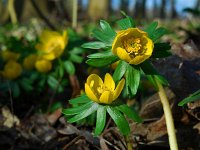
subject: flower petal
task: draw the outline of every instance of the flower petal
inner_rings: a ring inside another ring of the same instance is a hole
[[[127,61],[125,62],[130,62],[131,60],[130,56],[129,55],[126,51],[126,50],[120,47],[118,47],[116,51],[117,51],[117,56],[122,60]]]
[[[115,87],[115,83],[112,77],[109,73],[106,73],[104,80],[104,85],[113,91],[114,91]]]
[[[111,98],[113,97],[110,91],[104,91],[100,97],[99,102],[100,100],[100,103],[108,104],[112,103],[113,99]]]
[[[122,91],[125,83],[125,79],[123,79],[125,78],[121,79],[116,88],[114,92],[113,100],[117,99]]]
[[[150,55],[151,56],[153,51],[154,45],[152,41],[152,40],[147,37],[146,38],[147,42],[146,46],[147,50],[146,51],[144,54],[145,55]]]
[[[137,56],[128,63],[130,64],[137,65],[143,62],[151,56],[152,55],[144,55],[140,56]]]
[[[93,82],[92,85],[92,87],[95,93],[97,93],[97,88],[102,85],[103,85],[103,82],[101,78],[96,74],[92,74],[87,78],[87,82],[86,83],[90,86],[91,86],[91,82]]]
[[[92,100],[98,103],[99,103],[99,100],[98,99],[90,87],[86,82],[85,84],[85,92],[88,97]]]

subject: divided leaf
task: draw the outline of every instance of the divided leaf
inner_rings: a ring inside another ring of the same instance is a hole
[[[117,109],[122,112],[126,115],[131,119],[135,121],[136,122],[140,123],[143,122],[142,117],[141,119],[137,112],[133,109],[129,107],[125,104],[123,104],[119,106],[116,106]]]
[[[88,95],[83,94],[85,95],[82,95],[79,97],[74,98],[70,100],[69,99],[69,103],[73,105],[78,104],[83,104],[90,101],[90,99],[86,96]]]
[[[130,128],[128,123],[124,116],[122,115],[120,111],[119,111],[115,108],[108,106],[107,107],[107,111],[111,117],[114,121],[117,126],[123,135],[128,135],[130,132]]]
[[[95,42],[91,42],[85,43],[81,46],[84,48],[95,49],[99,49],[107,47],[107,46],[104,42],[96,41]]]
[[[137,92],[140,80],[140,71],[132,66],[130,65],[128,65],[126,73],[126,85],[128,89],[128,93],[130,91],[131,96],[135,95]]]
[[[118,60],[118,57],[113,55],[114,56],[112,56],[105,58],[101,58],[89,59],[85,62],[88,64],[94,67],[101,67],[109,65],[114,62]]]
[[[91,106],[92,108],[93,102],[91,101],[83,105],[71,108],[63,109],[62,112],[63,114],[68,115],[73,115],[81,113],[86,110],[90,108]]]
[[[99,105],[99,104],[92,102],[92,105],[88,108],[80,112],[76,115],[69,119],[68,122],[72,123],[80,120],[84,118],[85,118],[93,113],[98,109]]]
[[[103,130],[105,126],[106,122],[106,107],[104,106],[100,106],[97,110],[96,125],[95,131],[95,135],[99,135]]]
[[[121,60],[117,66],[117,69],[116,67],[115,71],[113,75],[113,78],[115,82],[120,81],[121,77],[122,78],[126,71],[129,64],[124,61]]]
[[[133,19],[131,17],[127,16],[127,17],[118,21],[117,22],[117,23],[120,27],[123,31],[124,30],[130,28],[134,28],[135,27],[135,23]]]

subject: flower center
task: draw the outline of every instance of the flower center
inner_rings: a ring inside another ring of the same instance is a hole
[[[105,91],[109,91],[112,92],[112,90],[103,84],[104,85],[102,85],[98,87],[97,88],[98,93],[101,94]]]
[[[142,46],[141,39],[139,38],[130,38],[126,40],[123,42],[123,45],[127,53],[129,53],[130,57],[136,57],[137,55],[141,55],[145,52],[144,50],[146,49],[143,49],[143,44]]]

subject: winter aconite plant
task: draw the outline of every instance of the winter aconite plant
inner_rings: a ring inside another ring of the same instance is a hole
[[[155,22],[144,28],[137,28],[134,21],[131,17],[125,15],[125,18],[117,21],[120,30],[116,32],[106,21],[100,21],[101,29],[95,29],[92,35],[97,41],[86,43],[82,45],[84,48],[101,50],[96,53],[88,56],[87,64],[96,67],[102,67],[109,66],[117,61],[117,65],[113,75],[106,73],[104,81],[96,74],[91,74],[87,79],[85,86],[85,92],[86,94],[71,100],[70,101],[71,104],[80,104],[75,107],[62,110],[67,117],[69,122],[76,122],[96,112],[96,123],[95,136],[101,133],[105,127],[107,114],[111,117],[123,135],[129,135],[130,131],[129,124],[125,117],[126,116],[136,122],[142,122],[142,120],[134,110],[126,104],[124,100],[120,98],[120,94],[124,88],[126,98],[131,98],[137,93],[140,80],[142,74],[145,74],[148,79],[154,84],[159,93],[160,98],[163,105],[169,137],[170,146],[172,150],[177,150],[177,145],[173,121],[169,103],[162,85],[168,85],[168,83],[155,69],[150,60],[154,58],[158,58],[165,57],[170,55],[170,47],[169,43],[162,43],[158,41],[163,35],[167,33],[167,30],[161,27],[157,27],[159,23]]]
[[[74,63],[81,63],[83,59],[81,55],[83,54],[84,49],[76,46],[83,43],[83,41],[72,29],[68,28],[68,29],[61,31],[55,31],[47,29],[41,30],[38,35],[33,32],[29,33],[29,29],[19,37],[8,32],[0,33],[2,35],[0,40],[1,44],[0,49],[0,90],[6,98],[10,88],[14,97],[24,96],[21,93],[28,93],[26,94],[34,93],[35,95],[39,95],[45,90],[49,90],[55,93],[59,93],[63,91],[69,84],[69,80],[65,76],[74,76],[76,69]],[[16,33],[20,28],[20,27],[16,29],[13,27]],[[32,38],[27,38],[31,34]],[[31,92],[34,90],[35,92]]]

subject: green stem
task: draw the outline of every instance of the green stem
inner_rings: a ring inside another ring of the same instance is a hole
[[[77,26],[77,16],[78,4],[78,0],[73,0],[73,4],[72,15],[72,28],[74,28],[74,30]]]
[[[133,150],[131,140],[130,142],[129,136],[125,136],[125,140],[127,145],[127,150]]]
[[[8,0],[8,7],[7,5],[8,9],[8,10],[11,20],[12,23],[15,24],[17,23],[17,19],[16,14],[14,7],[14,0]]]
[[[175,129],[174,125],[173,118],[169,102],[168,101],[166,94],[162,85],[159,80],[158,80],[155,78],[156,83],[158,87],[158,93],[163,107],[166,123],[168,135],[170,148],[172,150],[178,150],[177,140],[176,138]]]

